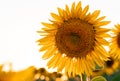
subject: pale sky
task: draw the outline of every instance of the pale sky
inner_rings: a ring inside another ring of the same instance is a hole
[[[10,62],[13,64],[13,70],[17,71],[18,70],[26,68],[29,66],[33,65],[37,67],[43,67],[47,68],[46,65],[46,63],[47,61],[41,59],[42,53],[38,51],[39,49],[39,47],[35,41],[39,39],[40,37],[38,33],[35,31],[37,31],[42,27],[43,27],[40,22],[46,22],[51,18],[50,13],[50,12],[54,12],[57,13],[57,7],[65,8],[65,4],[71,5],[73,1],[77,2],[80,0],[0,0],[0,64]],[[106,16],[106,20],[112,21],[110,22],[112,23],[107,26],[109,27],[113,27],[115,23],[116,24],[120,23],[120,1],[118,0],[81,0],[83,5],[83,7],[89,3],[90,9],[89,11],[92,12],[95,10],[101,10],[101,16]]]

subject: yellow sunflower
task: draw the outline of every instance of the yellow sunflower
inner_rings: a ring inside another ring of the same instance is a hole
[[[116,59],[120,60],[120,24],[116,24],[118,25],[115,25],[115,29],[112,30],[114,34],[113,38],[112,36],[112,41],[110,47],[110,51],[111,49],[110,54],[116,58],[114,59]]]
[[[119,68],[119,64],[118,60],[115,59],[111,57],[109,57],[109,60],[105,61],[104,72],[109,75],[113,74],[116,70],[117,72],[118,66]]]
[[[9,81],[33,81],[35,74],[36,68],[33,66],[28,67],[27,69],[16,72],[14,74],[11,78],[11,80],[6,80]]]
[[[16,72],[11,71],[11,70],[7,72],[5,71],[3,71],[3,70],[5,66],[5,64],[0,64],[0,81],[13,81],[11,80],[15,73]]]
[[[47,64],[48,68],[57,68],[57,71],[60,72],[64,69],[65,73],[66,73],[70,76],[73,75],[73,76],[77,74],[81,76],[81,75],[85,73],[88,76],[90,76],[92,72],[93,69],[95,69],[95,61],[99,66],[103,66],[104,65],[104,61],[108,59],[108,56],[106,51],[102,45],[108,45],[108,42],[103,38],[105,37],[109,37],[109,35],[105,33],[110,30],[102,27],[102,26],[106,25],[111,21],[104,21],[102,20],[106,17],[104,16],[98,18],[99,14],[100,14],[100,10],[97,10],[92,13],[88,13],[89,7],[89,5],[85,6],[84,10],[83,8],[82,10],[81,2],[79,2],[76,5],[74,1],[70,9],[67,4],[65,8],[65,9],[58,8],[58,14],[52,13],[51,12],[51,16],[54,18],[48,23],[42,22],[43,26],[44,24],[44,28],[42,28],[42,30],[38,31],[39,34],[43,36],[45,36],[37,41],[40,46],[41,46],[40,51],[45,51],[45,52],[42,58],[45,59],[51,58]]]
[[[95,69],[97,70],[93,70],[91,77],[100,76],[104,73],[103,69]]]

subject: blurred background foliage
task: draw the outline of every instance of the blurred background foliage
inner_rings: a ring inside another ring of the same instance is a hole
[[[1,64],[0,67],[0,81],[81,81],[80,78],[80,77],[81,76],[77,75],[73,77],[68,77],[67,75],[60,73],[54,72],[50,72],[48,71],[44,68],[37,68],[33,66],[31,66],[25,69],[18,71],[14,71],[11,69],[8,70],[10,71],[5,71],[4,68],[4,64]],[[104,70],[106,69],[101,68],[103,69],[100,68],[100,70],[97,66],[97,70],[93,71],[93,76],[92,74],[91,79],[96,78],[94,77],[100,76],[104,77],[107,81],[120,81],[120,67],[119,64],[117,69],[113,69],[115,70],[111,73],[108,73]],[[94,79],[93,81],[100,81],[96,79],[96,80]],[[11,67],[10,65],[9,68]],[[105,81],[104,79],[103,81]]]

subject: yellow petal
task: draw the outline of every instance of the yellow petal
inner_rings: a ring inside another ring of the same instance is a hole
[[[56,28],[53,24],[42,22],[42,25],[46,26],[44,27],[52,28],[52,29]]]
[[[91,17],[90,18],[91,14],[89,13],[85,16],[84,21],[85,19],[88,23],[89,21]]]
[[[54,62],[53,62],[48,66],[54,68],[58,67],[59,63],[59,62],[61,59],[62,56],[59,52],[58,57],[57,56],[55,60],[54,58]]]
[[[51,43],[50,43],[46,45],[43,45],[39,50],[39,51],[43,51],[48,49],[55,44],[53,43],[55,42]]]
[[[70,16],[70,11],[68,5],[66,5],[66,10],[64,10],[68,13],[66,14]]]
[[[53,68],[58,67],[63,60],[62,55],[58,58],[60,59],[55,62],[57,63],[54,63]]]
[[[66,60],[69,58],[66,57],[60,57],[62,58],[62,62],[60,62],[60,64],[58,66],[57,71],[60,72],[61,72],[63,68],[64,68],[66,64]]]
[[[104,19],[105,19],[106,16],[103,16],[99,18],[94,22],[98,22]]]
[[[50,33],[45,31],[37,31],[37,34],[38,32],[40,36],[45,36],[50,35]],[[36,40],[36,42],[37,42],[37,41]]]
[[[61,22],[62,22],[62,21],[61,17],[54,13],[51,13],[51,15],[56,21]]]
[[[93,60],[90,55],[87,55],[86,61],[88,62],[88,65],[90,65],[90,68],[95,69],[95,64]],[[91,55],[92,55],[92,54],[91,53]]]
[[[69,14],[64,10],[63,9],[64,20],[66,20],[66,21],[70,18],[70,14]]]
[[[115,48],[110,50],[110,54],[112,54],[116,53],[117,49],[118,48]]]
[[[38,40],[37,42],[42,42],[47,41],[52,39],[53,41],[53,37],[51,36],[48,36],[44,37]]]
[[[81,4],[81,0],[80,3],[79,1],[76,7],[76,10],[77,12],[82,10]]]
[[[98,26],[96,27],[101,26],[102,26],[106,25],[110,23],[110,21],[102,21],[97,23],[93,26]]]
[[[84,18],[86,14],[89,9],[89,5],[87,5],[82,12],[82,14],[80,16],[81,19],[85,19]]]
[[[96,53],[98,52],[92,52],[92,56],[91,56],[99,66],[103,66],[104,64],[103,60],[100,59],[102,58],[98,56],[100,55]]]
[[[96,37],[110,37],[110,35],[105,33],[96,33]]]
[[[81,2],[82,1],[78,2],[77,6],[76,7],[75,13],[75,17],[78,18],[82,11]]]
[[[91,15],[91,20],[95,20],[99,15],[100,14],[100,10],[98,10],[94,11]]]
[[[96,53],[99,54],[99,58],[103,60],[108,60],[107,56],[108,58],[108,54],[102,46],[100,47],[96,46],[95,49]]]
[[[63,17],[63,10],[61,8],[57,8],[58,10],[58,14],[59,12],[60,17]]]
[[[105,33],[109,31],[110,31],[110,29],[102,28],[96,28],[96,31],[94,32],[99,33]]]
[[[45,44],[53,43],[54,42],[54,38],[50,37],[50,40],[49,41],[47,40],[44,41],[40,39],[36,41],[38,42],[42,45],[47,45]],[[48,37],[48,39],[49,39],[49,38]]]
[[[75,2],[73,2],[71,10],[72,17],[76,16],[75,15]]]
[[[55,66],[54,65],[61,55],[62,54],[57,53],[59,54],[54,55],[48,62],[47,64],[48,68]]]
[[[81,58],[81,62],[82,68],[87,75],[89,74],[87,69],[86,66],[85,61],[84,63],[84,58]]]
[[[94,38],[96,39],[98,43],[108,46],[106,45],[110,45],[108,44],[110,43],[101,37],[96,38],[98,37]]]
[[[68,58],[67,62],[66,60],[65,70],[66,75],[68,73],[71,60],[71,58]]]
[[[78,60],[78,69],[77,70],[78,74],[82,76],[82,73],[84,73],[83,67],[81,63],[81,59],[79,57]]]
[[[56,53],[56,47],[51,47],[48,49],[47,50],[42,57],[43,59],[47,59]]]
[[[85,65],[86,69],[86,73],[88,77],[89,76],[92,74],[92,70],[90,66],[89,68],[87,64],[89,63],[85,60],[87,59],[84,59],[83,61]]]
[[[72,76],[75,77],[76,73],[76,68],[77,70],[76,65],[77,65],[75,60],[74,59],[73,64],[72,68],[73,66],[72,70],[73,68],[72,72]]]
[[[71,59],[68,72],[68,76],[72,76],[71,75],[73,68],[73,60]]]

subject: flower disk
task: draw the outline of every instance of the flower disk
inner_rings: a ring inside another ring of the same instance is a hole
[[[116,57],[114,58],[120,60],[120,24],[116,25],[115,24],[115,29],[112,30],[115,35],[114,37],[113,35],[112,41],[110,47],[110,54],[114,57]]]
[[[73,76],[77,74],[81,76],[81,75],[85,73],[88,76],[90,76],[92,72],[93,69],[95,69],[95,63],[99,65],[99,66],[103,66],[104,65],[104,61],[106,61],[108,56],[106,51],[102,45],[108,45],[108,42],[103,38],[105,37],[109,37],[109,35],[105,33],[110,30],[102,27],[102,26],[106,25],[110,22],[108,21],[104,21],[102,20],[106,17],[104,16],[98,18],[100,12],[101,11],[97,10],[92,13],[88,13],[89,6],[87,5],[83,10],[79,1],[77,5],[75,5],[75,1],[72,5],[71,9],[70,10],[67,4],[65,8],[65,9],[58,8],[58,13],[60,14],[51,13],[51,15],[53,18],[53,19],[49,21],[52,23],[47,23],[43,22],[44,28],[42,28],[42,31],[38,31],[39,34],[45,36],[37,41],[41,46],[40,51],[45,51],[45,52],[42,58],[45,59],[51,58],[47,64],[48,68],[57,68],[57,71],[60,72],[64,69],[66,74],[67,73],[69,76],[73,75]]]
[[[90,52],[95,49],[94,48],[95,40],[94,42],[95,37],[94,30],[93,26],[84,21],[82,21],[79,19],[71,19],[63,23],[56,33],[55,37],[56,43],[56,47],[57,45],[58,49],[61,53],[65,53],[67,56],[72,58],[74,57],[78,58],[76,57],[84,57]]]

